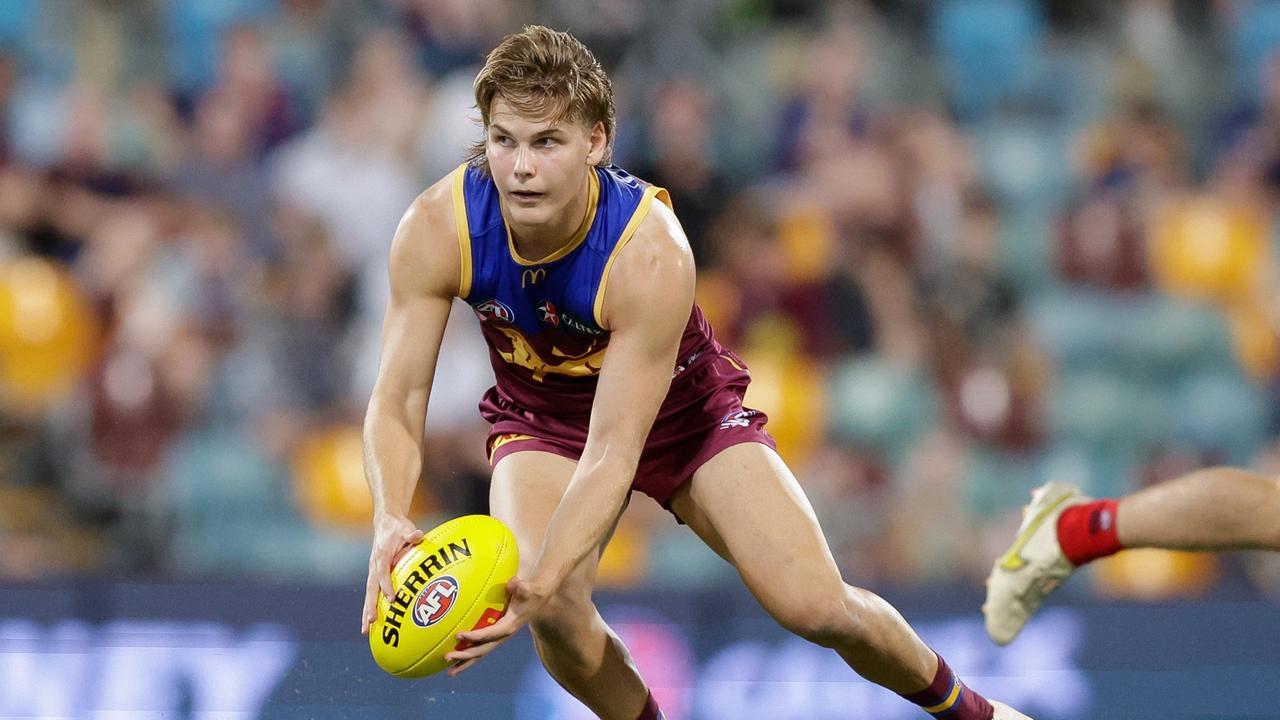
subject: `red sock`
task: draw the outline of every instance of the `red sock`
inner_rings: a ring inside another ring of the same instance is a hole
[[[1114,554],[1123,548],[1118,538],[1117,525],[1117,500],[1100,500],[1067,508],[1059,517],[1057,526],[1059,542],[1066,557],[1074,565],[1079,566],[1096,559]]]
[[[647,697],[645,705],[636,720],[663,720],[663,716],[651,691],[650,691]]]
[[[935,717],[947,720],[989,720],[993,717],[994,709],[986,699],[966,686],[939,655],[937,657],[938,665],[933,682],[924,691],[902,696],[916,704]]]

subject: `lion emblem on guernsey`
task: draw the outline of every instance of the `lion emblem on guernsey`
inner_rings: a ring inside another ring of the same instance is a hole
[[[549,373],[576,377],[588,377],[597,375],[601,369],[607,345],[601,340],[591,342],[585,350],[579,353],[566,352],[555,346],[550,348],[550,361],[538,352],[525,336],[514,328],[494,327],[512,343],[509,351],[496,346],[495,350],[507,363],[531,370],[534,381],[541,382]]]

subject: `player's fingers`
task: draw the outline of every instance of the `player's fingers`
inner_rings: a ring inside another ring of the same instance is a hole
[[[470,667],[478,662],[481,658],[477,657],[477,658],[470,659],[456,665],[448,671],[448,676],[451,678],[457,676]]]
[[[495,649],[507,638],[503,637],[491,641],[487,641],[476,645],[472,645],[460,650],[455,650],[445,655],[445,661],[452,663],[458,663],[481,658]]]
[[[412,546],[407,544],[401,546],[399,550],[392,555],[389,565],[393,572],[395,567],[403,556],[411,550]]]
[[[392,545],[388,547],[381,547],[371,562],[370,572],[372,577],[376,579],[376,585],[389,601],[394,600],[394,593],[392,581],[391,570],[393,564],[392,559],[396,554],[396,546]]]
[[[422,531],[415,528],[407,532],[402,533],[397,551],[394,553],[390,562],[390,566],[394,567],[401,557],[412,549],[421,539],[423,535]]]
[[[379,585],[389,601],[393,599],[392,579],[391,574],[399,560],[414,547],[423,535],[422,531],[415,528],[401,535],[400,543],[395,551],[391,553],[391,557],[386,565],[386,571],[379,577]]]
[[[481,654],[487,653],[510,637],[515,634],[519,626],[512,622],[508,622],[505,617],[493,625],[457,634],[457,638],[461,641],[462,648],[454,651],[455,653],[462,653],[459,657],[463,659],[471,655],[470,651],[474,648],[481,648]]]
[[[498,642],[512,635],[516,629],[510,615],[507,615],[494,624],[486,627],[465,632],[458,634],[458,639],[474,645]]]
[[[367,635],[370,627],[372,623],[376,607],[376,595],[378,588],[371,577],[366,584],[366,589],[361,618],[361,633]]]
[[[509,598],[517,598],[522,592],[522,585],[523,583],[518,576],[514,576],[507,582],[506,587]]]

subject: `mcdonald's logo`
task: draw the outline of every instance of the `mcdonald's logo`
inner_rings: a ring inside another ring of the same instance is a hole
[[[529,285],[535,285],[546,278],[546,270],[541,267],[536,269],[527,269],[522,272],[522,278],[521,287],[524,288]]]

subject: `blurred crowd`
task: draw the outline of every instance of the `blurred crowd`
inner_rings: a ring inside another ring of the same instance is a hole
[[[456,166],[478,132],[470,84],[487,48],[530,21],[574,30],[611,70],[619,111],[618,164],[670,191],[699,263],[699,300],[720,336],[753,366],[749,404],[768,410],[780,448],[813,500],[846,577],[873,586],[977,581],[1010,538],[1029,489],[1052,476],[1103,494],[1125,493],[1207,464],[1230,463],[1280,472],[1280,312],[1275,244],[1280,157],[1280,2],[1139,0],[756,1],[570,2],[558,0],[6,0],[0,4],[0,548],[0,579],[72,573],[360,579],[367,561],[370,505],[362,471],[360,424],[376,370],[388,244],[401,214],[417,193]],[[487,472],[477,400],[492,379],[471,311],[459,304],[446,338],[426,431],[427,459],[414,510],[422,524],[486,508]],[[660,509],[634,502],[601,570],[605,584],[708,584],[729,571]],[[1205,594],[1229,577],[1280,591],[1274,561],[1152,553],[1100,563],[1083,591],[1160,596]]]

